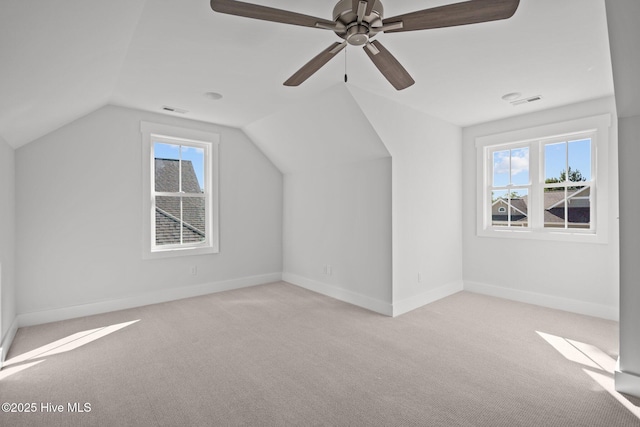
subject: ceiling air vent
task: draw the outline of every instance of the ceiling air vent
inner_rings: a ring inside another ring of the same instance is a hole
[[[169,112],[182,114],[186,114],[188,111],[183,109],[167,106],[162,106],[162,110]]]
[[[511,102],[512,105],[515,106],[521,105],[541,100],[543,98],[542,97],[538,95],[539,96],[533,96],[528,98],[520,99]]]

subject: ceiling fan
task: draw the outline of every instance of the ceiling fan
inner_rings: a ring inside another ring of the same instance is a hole
[[[281,23],[331,30],[345,41],[341,43],[335,42],[311,60],[284,82],[285,86],[298,86],[310,77],[349,44],[355,46],[362,46],[368,56],[383,75],[398,91],[413,85],[415,81],[393,55],[377,40],[372,40],[377,34],[440,28],[500,20],[510,18],[516,11],[520,0],[472,0],[413,12],[384,19],[383,5],[380,0],[339,0],[333,10],[333,21],[284,10],[233,0],[211,0],[211,8],[216,12]]]

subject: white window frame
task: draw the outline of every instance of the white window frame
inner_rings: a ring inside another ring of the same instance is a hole
[[[598,243],[608,243],[608,153],[611,118],[609,114],[600,115],[476,138],[477,162],[477,220],[476,229],[478,237],[492,237]],[[588,184],[591,189],[591,224],[589,229],[543,228],[544,202],[541,197],[544,190],[544,145],[556,141],[564,141],[586,135],[591,138],[591,180]],[[492,174],[493,162],[491,153],[500,149],[518,148],[528,145],[530,165],[529,172],[530,186],[528,207],[529,227],[492,227],[491,196]]]
[[[209,254],[219,253],[219,189],[218,164],[220,135],[213,133],[149,122],[141,121],[140,128],[142,135],[142,152],[143,210],[142,214],[143,222],[143,258],[148,259]],[[200,147],[205,150],[205,169],[204,173],[205,187],[206,212],[205,225],[206,234],[204,242],[188,243],[168,245],[156,245],[155,232],[155,165],[154,142]]]

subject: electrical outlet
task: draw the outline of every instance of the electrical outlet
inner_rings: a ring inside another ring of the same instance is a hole
[[[422,274],[419,272],[417,277],[418,281],[418,283],[421,283],[422,281]]]
[[[327,275],[331,276],[332,274],[332,269],[331,265],[327,265],[326,267]]]
[[[191,271],[191,275],[197,275],[198,271],[197,270],[197,266],[192,266],[190,270]]]

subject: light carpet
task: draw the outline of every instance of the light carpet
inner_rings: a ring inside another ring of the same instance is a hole
[[[618,323],[466,292],[459,293],[396,318],[390,318],[282,282],[20,329],[0,375],[0,403],[35,404],[35,412],[0,413],[0,426],[320,426],[640,426],[636,402],[606,390],[613,384],[611,369],[617,356]]]

